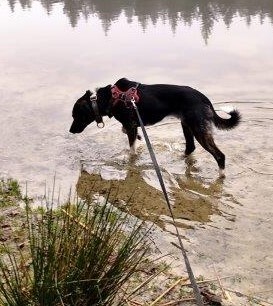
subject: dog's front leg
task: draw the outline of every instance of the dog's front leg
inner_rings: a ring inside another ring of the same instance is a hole
[[[130,148],[130,153],[133,155],[137,154],[136,153],[136,146],[137,132],[137,128],[131,127],[130,128],[126,128],[126,130],[129,142]]]
[[[127,134],[127,131],[125,127],[123,125],[122,128],[122,132],[126,134]],[[139,140],[143,139],[142,138],[138,133],[137,131],[137,139]]]

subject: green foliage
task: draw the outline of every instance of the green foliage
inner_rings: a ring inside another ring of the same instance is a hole
[[[17,201],[22,199],[22,197],[19,184],[16,180],[10,179],[6,179],[8,180],[1,179],[0,182],[0,208],[16,204]]]
[[[16,256],[6,249],[5,254],[0,257],[0,304],[9,306],[40,305],[54,306],[61,305],[122,305],[124,294],[121,294],[121,289],[124,285],[134,274],[139,264],[145,259],[148,248],[146,234],[139,223],[131,224],[130,217],[114,210],[107,202],[103,206],[96,203],[88,203],[80,201],[73,205],[69,203],[56,211],[49,204],[45,210],[32,210],[26,197],[26,209],[29,238],[29,252],[21,251]]]

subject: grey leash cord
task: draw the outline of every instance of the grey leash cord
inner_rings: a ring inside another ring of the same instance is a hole
[[[132,97],[131,101],[134,108],[136,112],[141,128],[147,145],[149,152],[151,158],[161,187],[168,206],[174,226],[175,226],[176,232],[180,246],[180,249],[184,258],[184,260],[186,267],[190,280],[192,286],[196,301],[198,306],[204,306],[204,304],[201,296],[200,291],[195,278],[192,270],[190,264],[189,260],[187,255],[181,238],[177,227],[175,224],[174,214],[173,213],[168,196],[164,182],[161,174],[159,166],[157,162],[156,157],[149,139],[145,128],[137,107],[135,103],[135,99],[133,98]]]

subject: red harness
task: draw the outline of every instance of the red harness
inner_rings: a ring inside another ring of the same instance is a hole
[[[128,89],[128,90],[124,92],[119,89],[116,85],[114,85],[111,87],[112,99],[112,105],[115,106],[118,102],[122,101],[121,102],[125,103],[126,106],[128,106],[128,102],[130,102],[133,98],[135,103],[137,103],[139,100],[139,96],[137,91],[137,87],[132,87]]]

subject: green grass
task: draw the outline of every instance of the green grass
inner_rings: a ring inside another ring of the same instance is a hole
[[[145,259],[149,248],[146,237],[147,231],[143,230],[142,224],[136,223],[132,224],[129,216],[115,210],[105,201],[104,205],[82,201],[78,201],[74,204],[70,203],[56,210],[48,203],[46,208],[39,210],[31,208],[27,196],[25,199],[27,220],[28,240],[24,249],[15,253],[10,251],[2,245],[2,254],[0,258],[0,305],[17,306],[31,305],[35,306],[72,305],[124,305],[124,286],[136,272],[137,268]],[[16,196],[21,196],[14,182],[12,190]]]
[[[12,205],[17,201],[22,199],[22,197],[19,184],[16,180],[10,179],[0,179],[0,208],[5,207]]]

